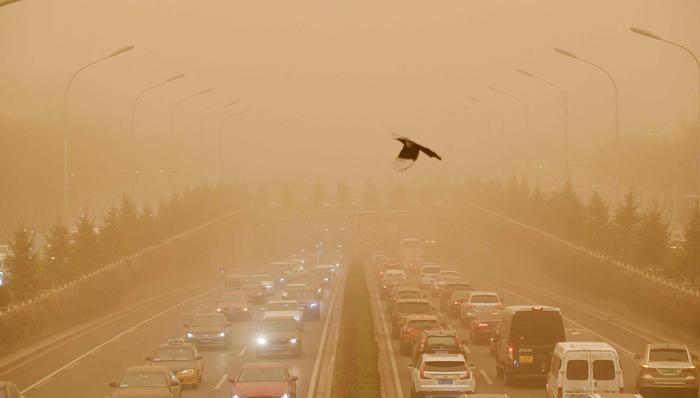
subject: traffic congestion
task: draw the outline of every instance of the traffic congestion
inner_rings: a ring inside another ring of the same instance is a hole
[[[470,276],[462,269],[423,260],[418,238],[401,239],[398,250],[379,249],[381,242],[372,245],[376,247],[365,260],[367,272],[371,275],[376,307],[381,309],[402,394],[407,397],[449,397],[465,394],[488,397],[519,397],[544,396],[548,398],[599,397],[698,397],[697,369],[693,362],[697,359],[684,344],[646,344],[636,355],[572,321],[563,310],[555,306],[536,303],[509,290]]]

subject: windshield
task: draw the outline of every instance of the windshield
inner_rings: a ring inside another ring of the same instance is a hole
[[[262,382],[283,381],[287,380],[285,372],[282,368],[258,368],[256,369],[244,369],[239,376],[238,382]]]
[[[405,248],[420,248],[421,246],[421,242],[417,240],[406,240],[402,242],[402,247]]]
[[[405,303],[398,302],[396,306],[396,311],[402,313],[430,313],[431,309],[430,303],[421,302],[417,302]]]
[[[408,322],[407,327],[408,328],[423,329],[427,329],[440,328],[439,322],[434,320],[419,320],[415,321],[412,321]]]
[[[257,282],[270,281],[270,277],[267,275],[263,275],[265,276],[253,276],[249,277],[249,281],[253,282]]]
[[[288,296],[289,299],[314,299],[315,297],[314,292],[309,290],[296,290],[289,293]]]
[[[265,320],[261,326],[260,330],[264,332],[289,331],[296,331],[296,321],[289,319],[271,319]]]
[[[494,303],[496,304],[500,302],[498,296],[492,295],[474,295],[473,297],[472,295],[470,302],[472,303],[479,304],[483,303],[486,304],[490,304]]]
[[[466,366],[464,362],[460,361],[442,361],[438,362],[434,361],[429,361],[431,362],[426,362],[423,370],[426,372],[447,372],[451,373],[458,372],[466,372]]]
[[[297,303],[269,303],[267,307],[267,311],[297,311],[298,307]]]
[[[439,266],[427,266],[422,268],[422,272],[425,274],[437,274],[441,271],[441,267]]]
[[[245,296],[241,295],[230,295],[225,296],[222,296],[222,297],[219,302],[222,303],[243,303],[247,302],[247,300]]]
[[[195,317],[191,323],[191,326],[223,326],[224,322],[222,318],[218,316],[204,316],[200,317]]]
[[[649,356],[649,361],[657,361],[680,362],[688,362],[689,360],[687,352],[688,351],[676,349],[655,349],[650,351]]]
[[[399,292],[397,295],[398,298],[422,298],[422,296],[420,292],[414,291],[402,291],[404,292]]]
[[[501,320],[502,316],[502,314],[497,312],[484,311],[480,311],[478,314],[477,318],[480,320],[489,321],[497,321]]]
[[[194,354],[192,348],[178,347],[169,347],[167,348],[162,348],[158,349],[154,357],[154,362],[163,361],[194,361]]]
[[[459,277],[459,274],[455,271],[443,271],[440,276],[449,276],[457,278]]]
[[[456,337],[452,336],[433,336],[427,338],[425,343],[427,347],[458,347],[459,345]]]
[[[262,286],[260,283],[244,283],[246,284],[242,284],[240,288],[246,290],[261,290]]]
[[[167,383],[166,376],[162,373],[128,373],[124,374],[119,384],[119,388],[131,388],[154,387],[166,387]]]
[[[513,340],[519,343],[529,345],[551,345],[565,341],[564,335],[563,324],[561,318],[547,317],[524,317],[514,319],[514,331]]]

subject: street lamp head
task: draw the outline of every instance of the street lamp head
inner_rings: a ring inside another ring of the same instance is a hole
[[[128,51],[132,50],[134,47],[134,45],[130,45],[119,49],[115,51],[108,55],[108,57],[113,57],[121,54]]]
[[[197,94],[197,96],[202,95],[209,92],[213,91],[213,88],[208,88],[210,89],[207,89]]]
[[[236,100],[238,101],[234,101],[226,105],[225,107],[229,107],[239,103],[241,101]]]
[[[489,89],[496,92],[503,94],[505,94],[500,90],[491,86],[488,86]]]
[[[559,53],[573,58],[575,59],[579,59],[579,57],[570,52],[569,51],[558,48],[555,48],[554,50]]]
[[[535,78],[535,76],[531,73],[527,71],[520,69],[516,69],[516,71],[527,76]]]
[[[167,83],[181,78],[185,77],[185,74],[181,74],[174,76],[166,80],[165,83]]]
[[[656,34],[646,30],[633,27],[629,27],[632,32],[658,40],[662,40],[662,38]]]

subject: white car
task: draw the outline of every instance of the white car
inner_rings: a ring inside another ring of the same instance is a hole
[[[445,275],[438,275],[435,279],[435,280],[431,289],[431,296],[435,297],[440,296],[441,293],[445,286],[448,281],[456,280],[453,276]]]
[[[294,318],[301,327],[303,324],[303,312],[300,308],[296,300],[279,300],[277,301],[269,301],[266,306],[266,307],[261,310],[264,312],[263,319],[270,317],[285,316]]]
[[[407,279],[407,276],[404,270],[392,269],[390,270],[386,270],[384,277],[389,277],[400,276],[404,278],[405,279]]]
[[[494,311],[503,310],[504,307],[500,298],[496,292],[485,292],[470,292],[469,296],[462,302],[460,310],[461,315],[460,318],[468,325],[479,310],[489,310]]]
[[[262,284],[264,286],[268,293],[272,293],[273,291],[273,282],[272,278],[268,275],[252,275],[248,277],[247,281],[250,282],[258,282]]]
[[[422,288],[427,287],[431,287],[435,280],[435,279],[442,269],[442,267],[438,265],[430,264],[424,264],[421,270],[420,277],[420,287]]]
[[[475,368],[475,364],[467,362],[462,354],[422,354],[417,363],[407,364],[411,370],[411,397],[415,398],[419,396],[432,395],[429,393],[456,395],[461,393],[474,394],[476,383],[472,370]]]
[[[289,291],[294,290],[304,290],[308,289],[307,285],[305,284],[287,284],[281,294],[281,298],[282,300],[286,299]]]

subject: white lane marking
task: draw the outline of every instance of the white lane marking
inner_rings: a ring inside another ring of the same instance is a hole
[[[397,365],[389,332],[387,327],[385,318],[384,313],[381,308],[379,294],[375,285],[370,278],[372,276],[367,272],[365,272],[365,277],[368,281],[367,283],[372,285],[380,316],[382,324],[383,329],[385,334],[385,340],[388,350],[394,375],[395,387],[398,397],[401,398],[404,396],[400,382]],[[363,268],[367,269],[363,263]]]
[[[471,354],[472,353],[469,348],[465,345],[463,345],[464,348],[468,354]]]
[[[485,379],[486,381],[489,385],[493,385],[493,383],[489,376],[486,373],[482,368],[480,371],[480,372]]]
[[[221,379],[215,387],[214,389],[216,390],[220,389],[220,388],[225,381],[227,380],[228,376],[228,374],[224,374]]]
[[[68,363],[52,373],[31,385],[21,392],[22,396],[26,393],[57,374],[94,352],[112,342],[119,339],[126,334],[160,316],[192,300],[193,299],[222,288],[220,286],[190,298],[171,307],[121,333],[94,348]]]
[[[594,332],[580,324],[567,317],[561,316],[566,320],[579,327],[590,331],[594,335],[599,338],[618,348],[624,352],[632,357],[636,354],[626,349],[620,345]],[[500,288],[500,289],[520,298],[531,303],[535,305],[542,305],[538,303],[503,287],[483,280],[475,277],[471,276],[471,278],[487,284],[493,286]],[[600,319],[600,318],[581,309],[577,308],[580,311]],[[618,325],[614,325],[624,330],[628,330]],[[540,294],[546,297],[546,295],[542,293],[538,293]],[[630,332],[634,335],[636,333]],[[647,341],[649,340],[645,338]]]
[[[238,357],[242,357],[243,355],[246,351],[248,347],[249,346],[244,346],[243,348],[238,355]]]
[[[319,370],[328,330],[332,316],[331,316],[334,309],[334,305],[339,291],[342,279],[337,283],[327,314],[327,317],[322,334],[316,359],[313,370],[310,384],[307,396],[307,398],[315,398],[315,393],[316,385],[318,381]],[[342,277],[344,279],[346,275],[345,272]]]

